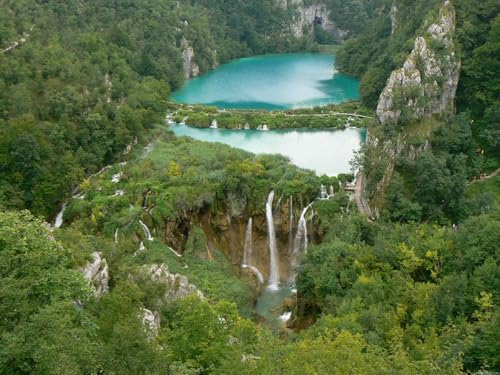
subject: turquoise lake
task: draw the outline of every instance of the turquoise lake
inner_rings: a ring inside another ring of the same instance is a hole
[[[307,129],[262,131],[254,130],[237,130],[196,128],[178,124],[173,124],[168,127],[178,136],[188,136],[198,140],[224,143],[257,154],[280,154],[288,157],[292,163],[302,168],[311,169],[319,175],[325,174],[331,176],[341,173],[351,173],[351,167],[349,162],[352,158],[354,153],[366,139],[366,129],[351,128],[343,130],[317,130]]]
[[[336,71],[334,67],[335,57],[331,54],[308,54],[267,55],[240,59],[221,66],[211,72],[190,80],[179,90],[172,94],[171,99],[180,103],[213,105],[220,108],[235,109],[264,109],[268,110],[300,108],[338,103],[359,98],[359,80]]]

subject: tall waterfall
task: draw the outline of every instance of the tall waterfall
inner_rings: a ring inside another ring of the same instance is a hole
[[[249,265],[251,264],[252,252],[252,217],[250,217],[248,221],[245,238],[244,250],[243,265]]]
[[[304,208],[300,216],[298,223],[296,235],[294,241],[293,251],[291,255],[290,266],[291,264],[291,280],[294,281],[295,277],[295,271],[298,265],[299,258],[302,253],[307,253],[308,244],[307,221],[305,216],[307,212],[313,203],[311,203]]]
[[[120,229],[116,228],[114,236],[114,239],[115,243],[118,243],[118,240],[119,230]]]
[[[54,225],[55,228],[59,228],[62,226],[63,222],[63,218],[67,203],[64,203],[59,213],[57,214]]]
[[[147,240],[149,241],[153,241],[153,238],[149,229],[146,225],[142,220],[139,220],[139,222],[143,230]]]
[[[252,218],[250,217],[248,221],[245,238],[244,251],[243,262],[240,268],[246,269],[250,269],[256,276],[260,284],[264,284],[264,278],[262,274],[255,266],[251,265],[252,263],[253,240],[252,235]]]
[[[280,274],[279,269],[279,265],[278,252],[276,242],[275,232],[274,225],[273,210],[272,206],[274,197],[274,191],[271,191],[268,197],[266,204],[266,217],[268,229],[268,241],[270,256],[270,264],[269,289],[275,289],[275,290],[279,288],[279,278]]]

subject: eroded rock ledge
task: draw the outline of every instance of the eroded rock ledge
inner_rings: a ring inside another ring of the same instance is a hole
[[[393,71],[379,99],[377,110],[378,119],[382,123],[418,120],[430,115],[454,112],[454,101],[459,78],[460,66],[460,61],[455,50],[455,35],[456,17],[454,8],[450,1],[446,1],[440,10],[437,19],[427,23],[424,27],[425,31],[422,36],[417,37],[412,51],[400,69]]]

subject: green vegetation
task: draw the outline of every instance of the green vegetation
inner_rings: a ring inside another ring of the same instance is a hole
[[[368,127],[373,121],[373,113],[357,102],[348,102],[343,104],[303,109],[281,111],[235,110],[227,110],[221,111],[216,108],[198,105],[192,106],[169,104],[172,120],[178,123],[183,122],[189,125],[202,128],[208,128],[215,119],[219,128],[238,129],[247,126],[251,129],[255,129],[263,125],[267,125],[269,129],[306,128],[333,128],[342,129],[347,126]]]
[[[148,128],[163,121],[168,94],[184,82],[182,54],[184,39],[197,51],[194,58],[202,72],[228,60],[246,55],[307,49],[307,40],[298,40],[282,33],[287,21],[292,15],[291,11],[280,10],[272,0],[263,0],[250,4],[244,1],[217,1],[179,2],[174,0],[109,2],[104,0],[66,4],[56,1],[3,1],[0,7],[0,52],[22,38],[26,41],[9,51],[0,53],[0,175],[0,206],[10,209],[28,208],[34,213],[45,216],[53,215],[58,204],[85,176],[114,161],[136,137],[142,141]],[[255,17],[254,7],[260,8],[259,17]]]
[[[495,1],[456,0],[462,68],[455,115],[370,128],[371,141],[353,163],[363,168],[367,182],[365,193],[381,210],[377,221],[369,221],[356,212],[355,204],[338,187],[354,176],[327,177],[294,167],[286,158],[274,155],[255,155],[220,144],[211,144],[176,137],[162,126],[167,110],[176,120],[206,128],[215,118],[221,128],[267,124],[271,128],[302,127],[344,127],[350,112],[369,117],[389,74],[404,61],[424,20],[433,15],[442,0],[325,1],[339,27],[350,30],[352,38],[338,49],[337,63],[341,69],[362,78],[362,102],[284,112],[222,111],[210,107],[174,105],[167,96],[184,81],[182,50],[187,42],[195,51],[194,61],[204,72],[227,60],[246,55],[309,49],[311,40],[296,39],[285,33],[295,10],[283,10],[273,0],[233,1],[211,0],[192,1],[156,0],[74,2],[7,0],[0,7],[0,374],[401,374],[481,374],[500,371],[500,175],[480,179],[499,167],[499,4]],[[287,198],[293,197],[295,222],[304,206],[317,198],[320,184],[336,187],[332,199],[315,201],[310,229],[311,245],[297,272],[297,300],[286,303],[294,311],[289,323],[296,330],[277,337],[257,321],[253,308],[259,288],[240,268],[242,243],[231,241],[230,228],[244,228],[249,216],[265,238],[265,201],[271,189],[275,191],[276,226],[282,231],[290,214]],[[82,273],[97,252],[102,258],[100,280],[87,281]],[[61,229],[50,228],[41,217],[51,219],[68,195]],[[353,126],[368,126],[370,118],[351,119]],[[94,286],[104,281],[109,289],[99,295]],[[151,270],[161,266],[164,273],[158,282]],[[318,31],[316,40],[330,42],[330,36]],[[392,34],[390,13],[393,4],[396,23]]]

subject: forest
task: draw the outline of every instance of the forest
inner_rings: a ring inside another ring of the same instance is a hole
[[[361,79],[361,100],[333,106],[279,112],[219,112],[216,108],[173,104],[168,96],[184,83],[183,44],[190,42],[201,73],[241,56],[319,50],[326,37],[321,32],[297,37],[288,30],[301,8],[282,1],[170,0],[103,1],[7,0],[0,3],[0,374],[9,374],[401,374],[492,374],[500,371],[500,77],[500,6],[496,0],[456,0],[456,48],[461,64],[454,111],[418,120],[403,117],[399,122],[377,123],[375,109],[391,72],[404,63],[427,19],[437,16],[442,0],[304,1],[302,5],[325,4],[337,26],[350,31],[347,41],[336,49],[336,68]],[[355,175],[321,176],[293,165],[280,155],[256,155],[227,146],[177,137],[165,127],[165,116],[207,128],[213,119],[226,128],[267,123],[273,128],[345,128],[347,118],[330,116],[337,111],[367,115],[348,124],[367,128],[378,141],[366,143],[353,160],[353,170],[360,169],[365,177],[364,198],[377,209],[373,217],[363,217],[344,191]],[[240,267],[246,225],[253,218],[255,243],[265,235],[267,206],[271,190],[276,197],[274,208],[278,241],[287,242],[288,217],[297,219],[310,202],[314,214],[309,216],[310,245],[296,270],[296,295],[276,312],[292,315],[285,327],[269,326],[254,310],[263,287],[256,276]],[[317,199],[321,187],[332,187],[327,199]],[[393,158],[386,152],[404,143]]]

